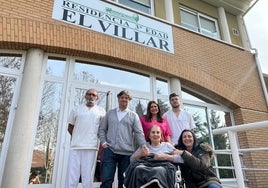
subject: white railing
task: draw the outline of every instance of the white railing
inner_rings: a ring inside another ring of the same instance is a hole
[[[234,166],[235,173],[236,177],[237,185],[240,188],[246,188],[245,183],[243,170],[253,170],[257,171],[261,170],[264,171],[268,171],[268,169],[263,169],[265,168],[260,169],[254,168],[242,168],[240,157],[240,153],[242,152],[249,151],[268,151],[268,147],[254,148],[249,148],[239,149],[239,145],[237,137],[237,132],[244,131],[255,130],[263,128],[268,128],[268,121],[264,121],[262,122],[258,122],[240,125],[229,127],[225,127],[213,130],[213,134],[215,135],[219,134],[223,134],[227,133],[229,138],[230,144],[230,150],[232,155]]]

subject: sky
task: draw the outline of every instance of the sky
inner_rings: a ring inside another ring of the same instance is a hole
[[[263,73],[268,74],[268,8],[268,0],[259,0],[254,6],[244,17],[245,22],[252,48],[256,48],[258,52],[259,63]]]

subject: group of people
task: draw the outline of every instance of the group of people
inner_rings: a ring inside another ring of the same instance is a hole
[[[68,131],[71,136],[70,150],[66,181],[66,188],[76,188],[79,182],[80,175],[83,188],[89,188],[93,187],[93,172],[99,141],[102,148],[101,159],[101,188],[112,188],[113,183],[116,170],[117,169],[118,188],[128,187],[139,187],[147,181],[142,174],[144,170],[148,173],[158,174],[159,178],[162,182],[157,182],[165,187],[171,187],[175,185],[166,178],[163,178],[163,174],[167,174],[167,169],[172,169],[170,166],[161,164],[161,168],[137,164],[143,159],[148,158],[154,161],[178,162],[187,188],[221,188],[221,183],[213,171],[210,163],[213,156],[213,150],[208,144],[198,143],[195,135],[192,130],[195,126],[192,116],[186,111],[181,109],[181,103],[179,95],[175,93],[170,94],[169,99],[172,108],[162,115],[159,104],[155,101],[149,101],[146,114],[140,117],[133,111],[128,108],[129,104],[132,99],[131,95],[128,91],[124,90],[118,93],[117,97],[119,106],[105,113],[104,109],[96,105],[98,98],[98,92],[94,89],[89,89],[85,95],[86,103],[76,107],[72,110],[68,119]],[[133,181],[132,174],[136,177],[135,173],[140,177],[138,181]]]

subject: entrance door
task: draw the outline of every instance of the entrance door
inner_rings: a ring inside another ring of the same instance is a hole
[[[99,95],[99,99],[97,105],[103,107],[107,111],[112,108],[115,108],[118,104],[117,99],[117,95],[123,88],[109,87],[101,86],[96,88],[96,86],[84,85],[75,85],[71,86],[71,90],[69,100],[69,105],[65,113],[65,120],[67,120],[68,115],[70,111],[73,107],[83,103],[85,94],[88,88],[94,88],[98,91]],[[58,175],[62,178],[57,183],[56,187],[62,187],[65,183],[66,173],[68,162],[69,146],[70,140],[70,136],[65,129],[62,134],[64,134],[65,139],[64,147],[61,156],[59,160],[59,165],[58,169],[60,169]],[[142,96],[138,93],[132,93],[132,100],[129,107],[130,109],[135,111],[140,115],[139,113],[143,113],[146,106],[149,100],[148,98]],[[100,187],[100,180],[98,176],[98,164],[96,159],[96,172],[91,172],[94,173],[94,187]],[[117,183],[117,175],[115,175],[114,186],[112,187],[116,187]],[[143,106],[142,110],[137,110],[137,106]],[[67,126],[67,122],[65,122],[63,126]],[[78,188],[81,188],[81,184],[79,184]],[[97,160],[97,155],[96,158]]]
[[[90,87],[92,86],[81,84],[83,85],[75,85],[71,86],[71,90],[70,95],[67,100],[69,101],[69,105],[66,109],[64,113],[65,115],[65,124],[66,128],[62,133],[64,138],[65,136],[63,147],[62,154],[60,154],[59,164],[58,169],[62,169],[58,171],[58,176],[60,176],[60,181],[57,181],[57,186],[55,187],[63,187],[63,185],[65,185],[66,174],[67,170],[70,141],[70,136],[68,132],[66,131],[67,127],[67,119],[70,112],[72,108],[83,103],[85,103],[85,99],[84,97],[86,92],[89,88],[93,88],[97,90],[98,91],[99,99],[97,103],[97,105],[101,106],[102,107],[107,111],[110,107],[111,101],[111,92],[103,88],[97,88],[94,86]],[[95,172],[91,172],[94,174],[94,187],[99,187],[100,184],[98,176],[98,171]],[[96,157],[96,166],[98,166],[97,163],[97,154]],[[78,187],[81,187],[80,183]]]
[[[34,187],[39,188],[63,188],[65,184],[67,166],[68,162],[70,136],[67,131],[67,119],[72,108],[84,102],[84,95],[88,88],[94,88],[98,91],[99,95],[98,105],[106,109],[106,111],[117,106],[117,95],[123,88],[100,85],[97,86],[93,84],[87,83],[70,82],[65,90],[63,84],[46,82],[44,88],[38,126],[37,131],[34,151],[33,152],[33,156],[31,172],[36,172],[40,178],[40,184],[31,185],[30,182],[27,187],[30,188]],[[149,98],[137,92],[132,92],[133,98],[129,108],[137,112],[138,114],[143,113]],[[99,187],[100,183],[99,183],[96,176],[94,187]],[[118,183],[115,179],[115,185]]]

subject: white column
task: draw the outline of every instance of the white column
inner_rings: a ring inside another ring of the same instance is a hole
[[[170,87],[171,93],[175,93],[179,94],[180,98],[182,97],[181,87],[181,83],[179,79],[177,78],[171,78],[170,81]]]
[[[223,40],[227,42],[227,43],[231,43],[231,39],[228,25],[226,17],[225,11],[223,7],[219,7],[218,9],[219,15],[219,20],[221,25],[223,36]]]
[[[174,16],[173,9],[172,0],[165,0],[165,5],[166,19],[168,21],[171,23],[174,23]]]
[[[17,107],[9,143],[3,177],[1,188],[24,188],[26,183],[28,183],[29,174],[27,170],[28,166],[29,160],[32,154],[30,151],[33,137],[33,132],[34,123],[36,123],[36,117],[39,92],[40,92],[40,84],[41,72],[43,60],[44,52],[39,49],[29,49],[27,53],[23,76],[21,86]]]

